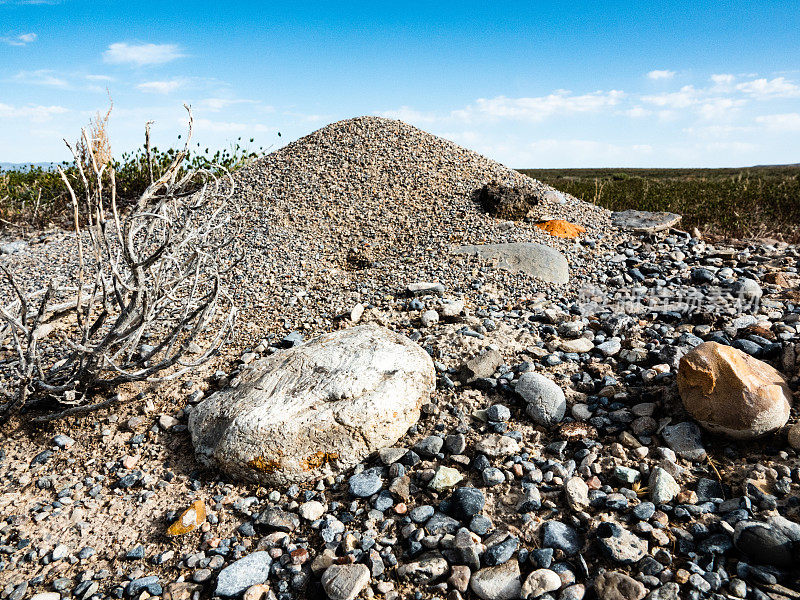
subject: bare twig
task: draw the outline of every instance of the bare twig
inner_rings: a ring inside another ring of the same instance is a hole
[[[154,178],[126,218],[119,214],[116,202],[116,180],[105,137],[83,133],[77,147],[67,144],[73,155],[82,186],[80,195],[62,169],[58,169],[72,202],[77,248],[77,271],[70,288],[51,283],[47,290],[25,295],[7,271],[6,277],[18,299],[0,310],[0,339],[10,336],[16,356],[17,393],[0,412],[0,422],[29,404],[62,406],[62,410],[34,419],[39,423],[66,416],[83,414],[118,403],[118,397],[97,402],[90,400],[96,392],[110,390],[122,383],[145,380],[156,381],[177,377],[211,358],[226,340],[235,322],[236,310],[221,281],[227,270],[220,259],[236,240],[239,220],[232,215],[233,179],[225,172],[224,183],[209,170],[184,170],[194,123],[188,105],[189,129],[185,147],[158,178]],[[40,342],[54,327],[46,324],[66,312],[75,313],[74,336],[64,340],[64,350],[55,362],[43,368]],[[215,327],[206,350],[194,361],[182,360],[192,342],[211,326]],[[149,123],[145,129],[149,170]],[[190,192],[200,177],[204,183],[198,191]],[[102,134],[109,114],[99,121]],[[39,308],[29,308],[34,298]]]

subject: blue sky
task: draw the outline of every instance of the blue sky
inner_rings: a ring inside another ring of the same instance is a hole
[[[145,120],[153,120],[153,138],[159,146],[172,144],[185,125],[184,101],[192,105],[196,121],[196,139],[202,147],[223,148],[238,137],[255,138],[254,146],[277,147],[333,121],[365,114],[396,117],[516,167],[665,166],[731,166],[800,162],[800,11],[796,2],[638,2],[485,2],[370,3],[366,2],[84,2],[76,0],[0,0],[0,162],[57,161],[68,157],[61,138],[74,139],[93,114],[107,106],[106,88],[115,100],[110,126],[112,147],[117,155],[141,144]]]

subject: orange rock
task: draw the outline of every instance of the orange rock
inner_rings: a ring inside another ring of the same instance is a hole
[[[677,381],[679,391],[685,408],[701,425],[712,432],[724,434],[735,439],[752,439],[782,427],[789,418],[792,394],[783,376],[771,366],[737,349],[712,342],[706,342],[697,346],[680,360]]]
[[[600,489],[601,486],[602,488],[602,483],[600,479],[596,476],[592,476],[591,478],[587,480],[587,484],[590,489],[595,490]]]
[[[584,227],[559,219],[555,219],[534,224],[539,228],[556,237],[573,239],[578,237],[586,231]]]
[[[690,574],[687,570],[683,569],[678,569],[675,575],[674,579],[680,586],[688,582]]]
[[[791,287],[784,273],[780,272],[769,272],[764,275],[764,281],[771,284],[778,285],[779,287],[786,288]]]
[[[196,500],[189,508],[182,512],[178,518],[167,530],[167,535],[172,537],[186,534],[194,530],[205,522],[206,518],[206,508],[203,500]]]

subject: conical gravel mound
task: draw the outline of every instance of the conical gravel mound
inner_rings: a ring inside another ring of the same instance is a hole
[[[535,208],[538,217],[566,219],[587,228],[587,237],[602,235],[609,227],[608,211],[560,194],[545,194],[553,189],[468,149],[397,120],[366,116],[332,123],[251,164],[235,174],[237,200],[243,208],[246,257],[237,290],[243,307],[252,315],[278,312],[277,302],[293,326],[301,325],[287,313],[296,313],[297,304],[308,304],[307,318],[327,323],[350,303],[348,294],[364,287],[377,296],[393,293],[410,281],[429,279],[443,282],[452,290],[470,289],[473,267],[468,259],[450,256],[455,245],[511,241],[537,241],[570,252],[574,243],[557,239],[524,222],[511,226],[482,212],[476,201],[476,191],[491,181],[526,188],[542,199]]]

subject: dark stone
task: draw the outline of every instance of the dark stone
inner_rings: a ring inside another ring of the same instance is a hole
[[[633,514],[639,519],[645,521],[650,519],[654,514],[656,509],[655,505],[651,502],[643,502],[636,506],[632,510]]]
[[[764,523],[752,522],[742,522],[737,524],[733,539],[736,548],[749,556],[755,561],[761,564],[772,565],[778,567],[788,567],[792,565],[792,541],[779,530]]]
[[[486,535],[493,526],[492,520],[483,515],[478,514],[473,517],[469,524],[469,530],[481,536]]]
[[[162,594],[162,588],[160,584],[158,576],[148,576],[142,578],[136,579],[130,582],[125,589],[125,594],[130,597],[134,597],[138,595],[143,591],[147,591],[152,596],[156,595],[159,596]]]
[[[705,502],[717,498],[724,498],[725,496],[722,486],[719,482],[708,478],[700,478],[697,483],[696,490],[699,502]]]
[[[257,524],[265,527],[271,530],[286,532],[294,531],[300,524],[300,520],[298,515],[275,508],[269,508],[259,515],[256,521]]]
[[[573,528],[559,521],[546,521],[542,527],[543,533],[543,546],[546,548],[559,549],[569,556],[576,554],[580,551],[583,545],[583,541],[581,535]]]
[[[455,490],[449,498],[442,503],[442,510],[453,517],[462,521],[467,521],[482,511],[485,504],[485,497],[482,491],[476,488],[470,487],[463,487]]]
[[[53,450],[44,450],[38,454],[32,459],[30,463],[30,467],[32,467],[46,463],[53,455]]]
[[[510,537],[505,540],[488,548],[483,556],[485,566],[495,566],[503,564],[509,560],[517,549],[519,545],[518,539],[514,537]]]
[[[382,484],[381,477],[376,473],[369,471],[365,471],[361,473],[351,476],[348,481],[350,494],[356,497],[368,497],[380,491]]]
[[[705,283],[709,283],[713,281],[715,276],[713,272],[708,269],[702,267],[698,267],[691,270],[691,278],[693,282],[701,284]]]
[[[126,553],[125,558],[131,560],[136,560],[144,558],[145,554],[145,549],[142,545],[138,545],[133,548]]]
[[[437,512],[425,523],[425,529],[432,535],[448,533],[454,533],[460,528],[460,523],[454,519],[447,516],[441,513]]]
[[[730,537],[726,534],[719,533],[710,536],[703,540],[698,545],[698,551],[702,553],[711,554],[727,554],[733,546],[733,543]]]
[[[731,346],[748,354],[754,357],[759,357],[762,355],[763,351],[762,347],[754,342],[744,339],[737,339],[732,342]]]
[[[530,561],[535,568],[549,568],[552,563],[554,552],[552,548],[542,548],[538,549],[534,549],[530,551]]]
[[[425,438],[416,443],[413,448],[415,452],[424,457],[429,458],[435,457],[441,451],[444,441],[441,437],[434,435]]]
[[[498,218],[516,220],[524,219],[534,206],[538,204],[539,200],[535,194],[521,187],[510,187],[494,181],[483,186],[477,193],[479,203],[482,209],[489,214]]]

